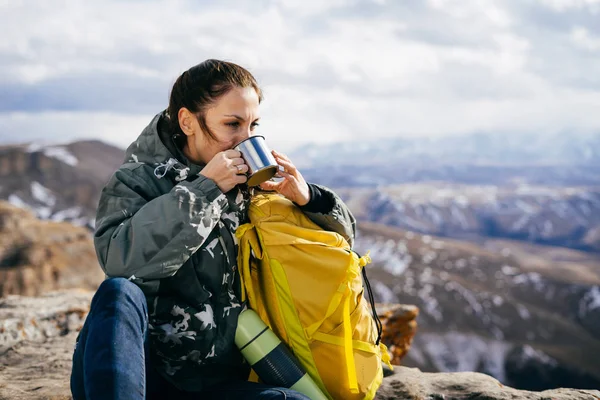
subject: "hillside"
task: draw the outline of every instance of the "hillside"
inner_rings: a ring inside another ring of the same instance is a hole
[[[521,185],[510,186],[470,185],[442,182],[425,182],[400,185],[389,185],[376,188],[340,188],[336,190],[361,221],[368,221],[427,234],[478,241],[482,238],[504,238],[556,246],[567,247],[600,253],[600,187],[560,187]]]
[[[63,145],[51,145],[41,146],[36,144],[7,146],[0,147],[0,199],[8,201],[14,205],[32,210],[37,217],[58,221],[70,221],[78,225],[93,226],[95,211],[101,189],[121,163],[124,156],[124,151],[99,141],[81,141]]]
[[[419,330],[405,363],[430,371],[480,371],[492,375],[504,383],[526,389],[561,387],[600,388],[600,364],[597,359],[600,346],[600,257],[570,250],[529,245],[525,248],[520,242],[490,241],[481,245],[417,234],[371,223],[361,223],[356,247],[359,252],[371,251],[373,260],[368,273],[374,282],[377,301],[417,304],[421,312],[418,320]]]
[[[438,167],[442,165],[461,167],[475,165],[506,167],[524,166],[528,167],[553,166],[573,166],[600,167],[600,132],[573,135],[568,132],[552,134],[545,132],[507,135],[501,132],[482,132],[459,136],[437,137],[365,137],[360,140],[349,141],[319,145],[310,144],[297,149],[289,154],[298,166],[305,168],[316,168],[336,166],[372,166],[376,165],[389,168],[393,166],[412,166],[416,167],[431,166]],[[403,168],[395,172],[404,172]]]

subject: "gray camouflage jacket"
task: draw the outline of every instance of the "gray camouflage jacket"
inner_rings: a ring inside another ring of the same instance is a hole
[[[182,390],[197,391],[226,380],[247,379],[249,368],[234,344],[234,337],[238,316],[244,307],[240,302],[240,285],[236,262],[238,244],[234,233],[238,226],[246,222],[250,193],[244,186],[238,186],[224,195],[211,179],[198,175],[203,166],[190,164],[173,142],[166,128],[166,117],[164,111],[155,116],[136,141],[128,147],[124,163],[113,175],[102,192],[97,212],[94,242],[100,264],[107,276],[128,278],[142,288],[148,300],[149,322],[148,330],[152,363],[165,378]],[[319,186],[321,193],[329,197],[334,206],[329,213],[305,212],[308,217],[323,228],[341,233],[352,245],[355,227],[354,218],[338,196],[326,188]]]

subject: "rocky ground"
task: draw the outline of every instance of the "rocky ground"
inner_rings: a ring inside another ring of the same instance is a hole
[[[74,341],[88,310],[92,292],[76,290],[66,290],[46,294],[38,297],[9,296],[0,302],[0,400],[50,399],[54,400],[71,399],[68,382]],[[477,373],[424,373],[417,369],[396,366],[393,372],[388,371],[376,399],[437,400],[506,400],[510,399],[561,400],[600,400],[600,391],[563,389],[541,392],[530,392],[517,390],[504,386],[489,376]],[[395,324],[404,316],[416,314],[413,308],[391,307],[380,307],[380,312],[389,326]],[[407,334],[414,334],[412,327]],[[412,320],[408,318],[408,326]]]
[[[104,274],[99,266],[89,230],[64,222],[43,221],[35,217],[32,212],[14,206],[4,201],[0,201],[0,298],[9,294],[36,295],[46,291],[68,288],[76,288],[95,289],[104,278]]]

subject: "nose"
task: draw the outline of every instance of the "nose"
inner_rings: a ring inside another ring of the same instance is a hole
[[[244,129],[232,139],[231,148],[235,147],[236,145],[252,136],[252,132],[250,128],[246,128],[248,129]]]
[[[249,124],[248,125],[244,131],[245,138],[247,138],[253,135],[252,126],[253,125]]]
[[[244,140],[252,136],[253,134],[253,133],[250,126],[249,126],[244,129],[243,129],[238,138],[239,140],[240,141]]]

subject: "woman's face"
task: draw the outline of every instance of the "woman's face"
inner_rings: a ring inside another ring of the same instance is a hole
[[[187,137],[187,142],[183,150],[187,158],[198,164],[206,164],[218,153],[232,148],[238,143],[251,136],[258,125],[259,115],[259,100],[258,95],[252,87],[245,88],[235,87],[220,97],[206,112],[206,123],[216,140],[211,139],[201,128],[196,117],[185,109],[181,109],[179,115],[180,124],[186,125],[187,130],[182,128]]]

